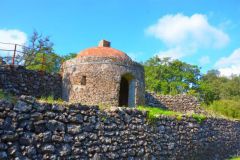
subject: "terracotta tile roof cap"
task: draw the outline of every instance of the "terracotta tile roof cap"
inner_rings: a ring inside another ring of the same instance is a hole
[[[116,58],[122,60],[131,60],[131,58],[125,53],[116,49],[110,47],[110,42],[106,41],[107,40],[104,40],[100,41],[100,42],[98,47],[94,47],[86,49],[80,52],[77,56],[77,58],[86,57],[103,57]]]

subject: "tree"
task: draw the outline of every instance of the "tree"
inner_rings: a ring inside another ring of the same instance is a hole
[[[208,104],[214,101],[214,100],[218,100],[220,99],[221,87],[222,83],[219,77],[220,77],[220,72],[217,70],[210,70],[206,73],[208,74],[203,75],[200,84],[200,93],[202,98],[204,102]]]
[[[179,60],[172,60],[169,58],[164,58],[162,59],[158,57],[153,57],[144,63],[145,73],[146,86],[147,90],[149,90],[164,94],[170,94],[191,93],[195,93],[199,89],[199,85],[198,83],[201,76],[199,67],[195,65],[188,64]]]
[[[30,38],[29,44],[27,46],[23,46],[23,53],[19,55],[16,58],[16,62],[17,60],[18,64],[21,64],[27,67],[30,66],[34,65],[34,64],[38,65],[40,64],[36,64],[34,61],[39,54],[42,54],[42,61],[37,62],[40,63],[44,63],[45,58],[44,57],[45,55],[54,53],[53,48],[53,44],[50,40],[49,36],[44,36],[36,31],[35,30]]]
[[[239,99],[240,97],[240,76],[236,76],[226,77],[220,76],[220,72],[217,70],[209,70],[202,78],[200,82],[200,88],[199,92],[201,96],[205,103],[209,104],[216,100],[225,99]]]
[[[28,69],[35,70],[39,70],[49,72],[59,72],[62,61],[62,58],[56,54],[54,53],[49,54],[43,53],[37,53],[32,62],[25,67]],[[44,57],[44,61],[43,59]]]
[[[240,75],[238,76],[234,75],[236,76],[232,76],[229,81],[227,81],[226,85],[225,83],[226,88],[225,93],[227,93],[228,99],[238,99],[239,101],[240,97]]]
[[[17,58],[18,62],[25,66],[28,69],[35,70],[39,70],[49,72],[59,72],[60,70],[61,64],[65,61],[72,58],[76,57],[77,53],[71,53],[67,55],[63,56],[59,56],[58,54],[54,53],[53,44],[50,39],[49,36],[44,36],[35,31],[34,31],[30,39],[30,41],[27,47],[23,47],[23,54],[18,56]]]

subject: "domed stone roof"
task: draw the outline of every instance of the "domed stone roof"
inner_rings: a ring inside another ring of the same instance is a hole
[[[100,42],[98,47],[94,47],[86,49],[80,52],[77,56],[77,58],[86,57],[100,57],[111,58],[115,58],[119,60],[130,61],[131,61],[131,58],[125,53],[116,49],[110,47],[110,42],[109,42],[105,40],[100,41]]]

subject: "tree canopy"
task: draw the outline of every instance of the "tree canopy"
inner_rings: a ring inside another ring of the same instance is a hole
[[[172,60],[169,58],[164,58],[162,59],[157,57],[153,57],[148,60],[143,64],[145,69],[145,73],[146,89],[152,91],[162,94],[173,94],[171,95],[180,94],[190,94],[198,97],[207,104],[211,104],[214,100],[227,99],[240,99],[240,76],[224,77],[220,76],[220,72],[217,70],[210,70],[205,74],[201,74],[199,66],[188,64],[179,60]]]
[[[210,70],[206,73],[208,74],[203,75],[201,82],[201,91],[204,96],[205,101],[209,103],[215,100],[224,99],[239,99],[240,97],[240,76],[234,75],[233,75],[230,77],[224,77],[220,76],[220,72],[216,70]]]
[[[23,46],[23,54],[16,57],[18,63],[24,65],[27,69],[44,71],[49,72],[58,72],[60,71],[60,67],[63,62],[67,60],[75,57],[76,55],[75,53],[71,53],[63,56],[61,56],[54,52],[54,43],[52,42],[51,41],[49,36],[44,36],[36,31],[34,31],[27,46]]]
[[[186,63],[178,60],[172,60],[169,58],[165,58],[161,59],[157,57],[153,57],[145,62],[144,65],[145,71],[146,89],[154,91],[163,94],[173,94],[188,93],[192,93],[196,92],[199,88],[199,84],[198,84],[200,77],[201,79],[200,69],[198,66],[189,64]]]

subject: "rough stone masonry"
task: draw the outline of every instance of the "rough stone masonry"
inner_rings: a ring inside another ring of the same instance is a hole
[[[25,96],[21,96],[18,102],[15,104],[0,100],[0,159],[24,159],[22,160],[33,159],[37,160],[46,159],[107,159],[134,159],[189,160],[211,160],[215,159],[220,160],[225,159],[240,153],[240,123],[235,121],[231,121],[220,119],[209,118],[200,123],[193,118],[189,117],[182,117],[182,119],[177,119],[173,117],[159,117],[154,124],[147,124],[146,113],[135,109],[117,108],[111,110],[107,112],[99,110],[97,106],[86,106],[78,104],[69,104],[67,105],[42,103],[36,102],[34,98]]]
[[[43,97],[54,96],[55,98],[59,98],[61,97],[62,87],[62,79],[60,75],[56,73],[52,73],[52,74],[44,72],[38,71],[28,70],[24,67],[23,66],[1,65],[0,63],[0,89],[3,89],[4,91],[12,93],[16,95],[30,95],[36,97]]]
[[[159,108],[171,110],[184,113],[190,112],[197,113],[204,113],[204,112],[201,108],[200,104],[196,97],[195,97],[188,95],[181,94],[177,95],[159,95],[153,92],[146,92],[145,97],[145,105],[155,107],[159,107]]]
[[[139,105],[143,105],[145,98],[145,90],[144,71],[143,67],[139,63],[135,62],[128,56],[123,52],[113,48],[110,46],[110,42],[104,40],[100,42],[98,47],[93,47],[82,51],[78,54],[76,58],[71,59],[63,63],[62,67],[63,87],[63,99],[66,101],[75,102],[79,102],[90,105],[98,105],[121,106],[126,106],[133,107]]]

